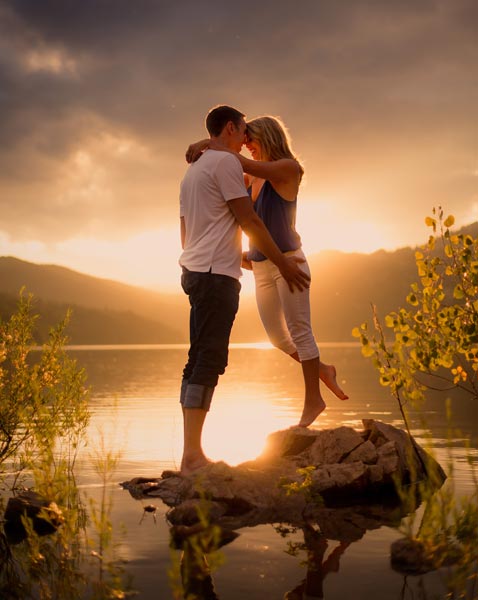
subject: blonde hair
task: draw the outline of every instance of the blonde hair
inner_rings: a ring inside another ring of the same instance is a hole
[[[304,173],[304,169],[297,157],[293,153],[291,149],[291,142],[290,137],[286,128],[282,121],[278,117],[265,116],[259,117],[247,122],[247,134],[251,139],[255,139],[260,142],[263,152],[267,159],[273,161],[285,158],[293,159],[297,162],[300,170],[301,178]]]

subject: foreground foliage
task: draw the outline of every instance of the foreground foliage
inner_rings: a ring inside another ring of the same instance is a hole
[[[381,385],[388,387],[398,403],[406,427],[410,433],[407,407],[420,408],[432,390],[459,391],[462,398],[478,399],[478,239],[468,234],[454,234],[449,230],[454,224],[454,216],[445,217],[441,207],[424,221],[433,231],[426,245],[415,253],[419,281],[412,284],[406,300],[407,306],[385,316],[384,327],[373,305],[373,328],[365,322],[351,332],[362,342],[362,355],[371,359],[378,371]],[[418,529],[414,527],[414,515],[405,525],[404,534],[422,546],[425,555],[431,559],[435,567],[452,564],[446,578],[448,589],[447,598],[478,598],[478,483],[473,452],[469,449],[469,467],[472,477],[470,494],[464,498],[457,498],[454,488],[454,477],[451,456],[448,471],[449,481],[442,489],[426,498],[424,514]],[[451,428],[451,412],[448,416],[450,425],[449,440],[461,435]]]
[[[434,235],[430,236],[428,243],[415,254],[419,282],[413,283],[406,299],[408,306],[385,316],[386,333],[374,310],[374,327],[371,331],[366,322],[352,331],[353,335],[361,339],[363,356],[372,358],[380,374],[380,384],[389,387],[401,405],[409,401],[416,405],[424,400],[426,391],[437,386],[441,389],[457,388],[473,398],[478,398],[478,240],[469,235],[451,233],[449,228],[455,223],[452,215],[443,220],[443,210],[426,219],[426,224],[433,228]]]
[[[37,532],[31,519],[22,516],[23,529],[1,527],[0,532],[0,597],[13,600],[37,599],[42,600],[127,598],[129,585],[117,558],[111,520],[112,502],[111,477],[115,471],[117,458],[106,446],[103,439],[92,460],[93,470],[100,479],[99,494],[80,492],[75,479],[75,464],[80,447],[86,443],[86,431],[89,423],[88,392],[85,386],[85,373],[65,350],[67,317],[50,332],[48,341],[41,349],[35,345],[34,334],[37,317],[33,312],[32,297],[21,294],[16,310],[8,320],[0,323],[0,486],[2,492],[18,493],[20,476],[22,483],[58,505],[61,512],[61,524],[53,535],[42,535]],[[0,493],[0,515],[5,507],[4,495]]]
[[[37,316],[33,314],[31,297],[21,294],[16,312],[6,321],[0,323],[0,470],[8,459],[19,469],[33,468],[40,457],[49,456],[51,468],[59,468],[60,462],[52,458],[54,454],[66,459],[70,469],[73,467],[80,441],[90,419],[87,406],[88,395],[85,386],[85,373],[65,351],[65,328],[68,322],[68,316],[55,328],[50,331],[48,342],[40,349],[36,349],[33,334]]]

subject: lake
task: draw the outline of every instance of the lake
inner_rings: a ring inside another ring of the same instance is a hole
[[[142,600],[174,599],[170,581],[171,566],[179,556],[169,548],[169,529],[165,518],[166,508],[159,499],[153,499],[158,506],[156,514],[144,513],[143,508],[148,502],[135,500],[118,483],[139,476],[159,476],[164,469],[177,469],[181,459],[182,419],[178,401],[181,375],[188,346],[104,346],[98,347],[72,347],[68,350],[86,370],[91,391],[92,418],[89,428],[88,445],[80,454],[77,471],[80,488],[91,497],[99,497],[101,485],[90,458],[102,437],[106,448],[118,454],[119,458],[109,490],[112,494],[112,519],[116,555]],[[442,573],[411,577],[395,572],[390,566],[390,544],[401,535],[396,528],[385,525],[366,531],[360,539],[340,548],[337,541],[329,540],[323,550],[325,568],[316,595],[300,595],[299,587],[306,575],[304,551],[295,556],[287,554],[288,542],[304,542],[301,530],[283,538],[272,524],[239,530],[240,536],[220,551],[224,563],[212,574],[217,597],[223,600],[280,600],[284,598],[370,599],[444,597]],[[302,410],[303,388],[300,365],[269,346],[252,344],[231,346],[227,373],[221,377],[204,430],[204,450],[212,460],[223,460],[232,465],[254,458],[261,452],[268,434],[297,424]],[[328,407],[313,425],[318,428],[331,428],[346,425],[361,429],[361,419],[374,418],[398,426],[402,425],[398,406],[387,390],[379,385],[372,365],[361,356],[359,344],[321,344],[322,361],[336,364],[339,382],[351,398],[342,402],[326,390],[322,391]],[[458,496],[472,493],[469,458],[478,463],[476,405],[470,400],[458,398],[453,401],[453,426],[462,433],[454,432],[450,452],[455,472],[455,483]],[[448,458],[444,394],[436,394],[423,410],[426,426],[416,414],[412,419],[414,436],[421,444],[431,435],[438,460],[445,468]],[[473,439],[472,450],[466,450],[465,438]]]

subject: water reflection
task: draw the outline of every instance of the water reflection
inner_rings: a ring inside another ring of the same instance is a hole
[[[122,454],[117,482],[139,475],[157,477],[163,470],[177,467],[181,455],[182,425],[178,401],[180,376],[188,348],[175,347],[90,351],[74,350],[75,357],[87,370],[92,392],[92,423],[90,431],[90,444],[97,438],[97,426],[107,433],[113,428],[112,411],[116,399],[117,408],[114,426],[121,434],[116,441],[121,444]],[[234,464],[255,458],[259,453],[256,449],[265,442],[267,432],[288,428],[297,420],[302,404],[303,384],[299,367],[275,350],[232,348],[228,368],[221,380],[205,430],[205,447],[211,458]],[[227,600],[279,598],[302,582],[306,573],[299,573],[299,561],[284,553],[285,543],[268,525],[240,531],[239,539],[221,550],[228,561],[212,574],[216,581],[215,593]],[[399,597],[402,582],[390,568],[388,557],[390,544],[399,534],[378,524],[379,531],[367,530],[361,541],[351,541],[339,562],[340,572],[337,578],[330,570],[324,585],[327,598],[345,598],[359,590],[355,597]],[[115,497],[117,512],[112,521],[117,531],[124,522],[128,529],[120,552],[129,559],[128,570],[133,573],[143,599],[156,599],[160,588],[165,599],[169,598],[167,574],[170,563],[170,552],[166,542],[168,532],[162,508],[157,511],[157,527],[151,514],[146,514],[139,534],[136,528],[144,514],[129,498]],[[381,411],[389,413],[382,418],[392,423],[399,419],[399,413],[387,391],[378,385],[374,368],[363,360],[357,348],[324,348],[324,360],[336,364],[351,397],[347,403],[336,401],[325,392],[329,407],[318,426],[328,428],[340,425],[361,427],[361,419]],[[427,404],[428,431],[424,430],[421,422],[415,422],[414,431],[423,430],[423,443],[431,437],[435,446],[437,440],[444,440],[437,453],[439,462],[446,465],[447,428],[444,416],[444,399]],[[470,493],[470,471],[462,441],[453,440],[453,457],[458,494]],[[453,407],[454,424],[475,442],[478,432],[475,404],[464,402]],[[328,544],[323,560],[327,558],[340,543],[333,531],[320,529]],[[82,484],[97,480],[88,460],[83,460],[80,465]],[[373,577],[363,578],[365,568],[372,569]],[[272,592],[263,593],[266,580]],[[305,546],[301,558],[306,558]]]
[[[284,549],[287,553],[297,558],[305,568],[304,577],[291,589],[282,591],[283,600],[302,600],[306,598],[326,598],[324,582],[330,573],[339,573],[341,560],[347,549],[364,537],[367,532],[384,526],[397,527],[411,506],[403,504],[386,506],[382,504],[361,506],[332,508],[316,507],[313,511],[314,515],[297,524],[283,523],[274,525],[274,529],[283,541]],[[177,598],[208,600],[217,600],[221,596],[214,583],[214,571],[221,568],[221,562],[216,551],[222,546],[235,540],[239,532],[228,531],[217,525],[205,524],[204,521],[192,526],[171,526],[171,546],[182,550],[180,568],[182,588]],[[302,538],[297,542],[299,533]]]
[[[222,558],[217,550],[236,539],[238,533],[210,524],[203,522],[192,526],[173,526],[170,531],[172,548],[181,550],[180,565],[180,578],[182,588],[179,592],[180,597],[189,600],[219,600],[213,581],[212,572],[222,563]]]
[[[302,529],[304,540],[304,544],[307,554],[307,570],[305,579],[299,585],[289,592],[285,593],[284,600],[303,600],[305,597],[310,598],[324,598],[323,582],[330,572],[338,573],[340,566],[340,559],[350,544],[350,542],[344,541],[339,542],[325,559],[325,554],[329,547],[329,542],[322,533],[311,525],[305,524]]]

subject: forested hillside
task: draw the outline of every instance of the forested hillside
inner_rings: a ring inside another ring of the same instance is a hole
[[[110,280],[93,277],[56,265],[38,265],[10,257],[0,257],[0,316],[5,319],[13,310],[19,290],[23,287],[35,297],[37,311],[41,316],[39,323],[39,335],[44,338],[51,324],[58,322],[70,306],[73,312],[69,330],[72,343],[178,343],[187,341],[188,323],[188,302],[184,294],[168,295]],[[371,317],[371,302],[376,305],[381,315],[403,306],[411,283],[418,279],[413,248],[404,248],[393,252],[380,251],[370,254],[348,253],[325,251],[309,257],[312,274],[311,300],[313,324],[318,341],[351,341],[351,329]],[[243,295],[238,316],[233,329],[232,340],[238,342],[257,341],[265,338],[253,298]],[[477,236],[478,222],[460,230]]]

